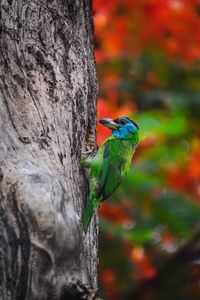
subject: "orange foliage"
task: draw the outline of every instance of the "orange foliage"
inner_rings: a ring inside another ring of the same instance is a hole
[[[116,274],[114,270],[107,268],[102,270],[101,271],[100,276],[100,280],[105,290],[109,297],[109,299],[115,299],[116,295],[118,288],[117,290],[116,278]]]
[[[155,47],[161,49],[165,54],[171,58],[177,58],[181,60],[190,62],[194,61],[200,57],[200,4],[199,0],[143,0],[139,1],[127,0],[122,1],[120,0],[111,1],[101,0],[94,0],[94,15],[95,31],[97,43],[97,61],[102,61],[123,54],[136,55],[146,47]],[[103,56],[99,54],[102,52]]]
[[[104,217],[110,220],[114,223],[116,223],[122,226],[126,226],[128,224],[133,222],[133,217],[129,215],[129,211],[133,204],[128,201],[123,201],[123,200],[119,202],[121,203],[106,203],[101,205],[100,208],[100,214]]]
[[[168,58],[172,60],[179,60],[185,63],[195,63],[200,57],[200,0],[116,0],[112,1],[104,0],[93,0],[96,47],[95,52],[97,63],[101,64],[108,61],[122,56],[132,58],[128,61],[133,61],[145,48],[158,49]],[[103,97],[99,99],[97,107],[98,114],[98,118],[106,117],[110,118],[114,118],[125,115],[129,116],[134,114],[137,109],[133,101],[131,93],[127,93],[118,89],[123,78],[123,74],[118,74],[122,70],[112,69],[108,71],[103,69],[103,76],[100,72],[100,89],[104,92]],[[197,198],[200,198],[200,138],[193,146],[190,154],[184,165],[180,166],[176,165],[170,166],[167,171],[168,181],[166,185],[178,191],[187,193]],[[129,255],[125,258],[128,258],[130,263],[134,265],[133,269],[134,273],[133,278],[141,280],[150,279],[156,276],[156,271],[151,262],[151,257],[147,255],[142,247],[132,244],[128,246]],[[115,204],[111,203],[105,203],[100,206],[100,211],[101,215],[116,224],[123,226],[134,221],[129,212],[131,203],[127,201],[121,201]],[[117,284],[117,273],[112,268],[101,269],[100,280],[108,295],[109,299],[117,299],[117,294],[119,291]],[[142,155],[146,151],[160,142],[160,136],[151,136],[140,142],[135,158]],[[160,85],[160,78],[154,73],[150,71],[144,81],[143,89],[146,91]],[[97,126],[97,143],[100,144],[111,134],[110,130],[98,123]],[[161,238],[160,243],[164,246],[169,246],[174,243],[174,237],[169,233],[165,233]],[[159,188],[154,190],[155,195],[160,192]],[[195,276],[199,277],[199,272],[195,272]]]
[[[149,279],[153,278],[156,274],[156,270],[155,269],[151,264],[150,260],[149,260],[148,256],[146,256],[143,248],[138,246],[133,246],[130,254],[130,258],[134,265],[137,269],[137,277],[141,279]]]
[[[177,166],[172,166],[169,171],[169,186],[175,189],[180,191],[185,192],[199,199],[200,199],[200,139],[197,139],[196,142],[193,147],[191,155],[189,157],[187,162],[185,166],[181,167]]]

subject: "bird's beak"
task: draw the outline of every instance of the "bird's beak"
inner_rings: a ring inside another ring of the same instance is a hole
[[[111,129],[117,129],[119,128],[118,124],[115,123],[112,119],[108,118],[102,118],[100,119],[99,120],[99,121],[102,125]]]

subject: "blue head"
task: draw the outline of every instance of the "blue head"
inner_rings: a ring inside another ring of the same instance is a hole
[[[138,133],[139,128],[137,124],[131,119],[127,117],[121,117],[113,120],[108,118],[106,118],[100,119],[99,122],[103,125],[111,129],[112,131],[112,136],[114,136],[123,139],[132,139],[134,134]]]

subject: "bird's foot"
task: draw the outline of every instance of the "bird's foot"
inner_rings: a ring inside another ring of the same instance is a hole
[[[87,145],[86,146],[86,151],[83,151],[82,154],[82,158],[89,158],[95,155],[94,154],[94,153],[92,149]]]
[[[81,157],[82,155],[81,162],[82,166],[86,168],[90,168],[93,160],[94,154],[94,150],[91,149],[88,145],[87,143],[86,145],[85,149],[86,148],[84,152],[82,150]]]

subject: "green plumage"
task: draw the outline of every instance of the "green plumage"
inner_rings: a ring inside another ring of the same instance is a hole
[[[122,181],[127,173],[130,167],[133,153],[138,142],[138,130],[134,134],[130,133],[126,134],[126,138],[122,138],[114,136],[109,137],[103,144],[99,149],[95,157],[91,159],[87,159],[82,163],[85,167],[89,168],[90,172],[90,195],[85,209],[82,216],[82,220],[84,232],[86,233],[91,220],[92,216],[94,212],[101,202],[107,199],[116,189]]]

